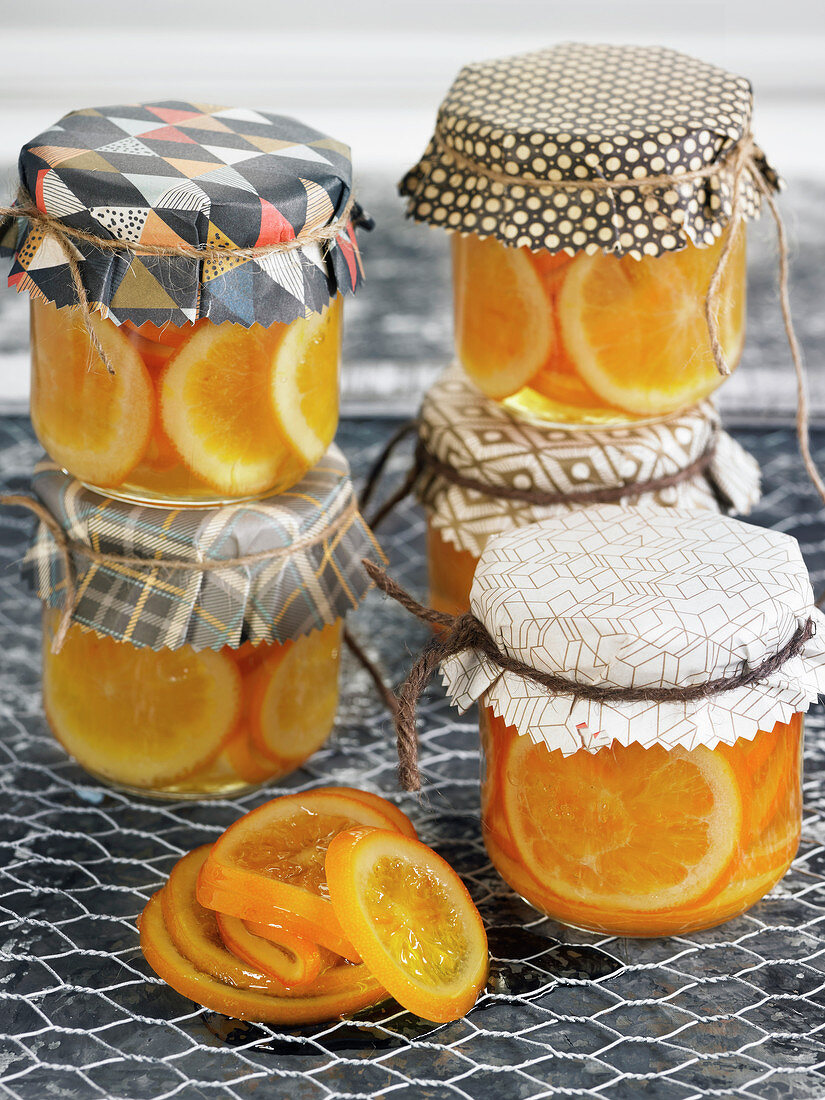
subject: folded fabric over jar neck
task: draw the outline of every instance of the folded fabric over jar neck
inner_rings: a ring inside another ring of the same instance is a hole
[[[374,465],[361,496],[361,505],[366,511],[392,452],[407,434],[418,435],[414,461],[398,490],[368,514],[374,530],[404,497],[413,491],[427,511],[429,521],[446,541],[478,558],[491,535],[577,507],[622,502],[641,507],[720,511],[747,514],[760,498],[759,464],[722,427],[711,400],[659,420],[614,426],[554,425],[517,416],[479,391],[456,362],[447,369],[425,395],[417,419],[396,434]]]
[[[23,563],[23,576],[47,606],[63,610],[66,623],[75,623],[138,647],[214,649],[251,642],[285,642],[339,619],[359,604],[371,584],[360,563],[366,552],[384,556],[357,508],[346,459],[335,445],[294,489],[269,497],[210,508],[173,508],[135,505],[100,496],[66,475],[50,460],[38,464],[33,483],[39,505],[53,517],[50,523],[41,522]]]

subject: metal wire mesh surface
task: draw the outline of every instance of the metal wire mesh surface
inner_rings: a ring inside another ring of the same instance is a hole
[[[416,1100],[445,1097],[504,1100],[559,1096],[679,1100],[709,1096],[799,1100],[825,1096],[825,850],[822,715],[809,716],[803,843],[793,868],[775,891],[746,915],[708,933],[638,942],[578,933],[542,918],[512,893],[492,869],[482,847],[478,820],[477,733],[473,716],[460,720],[437,688],[431,691],[420,712],[427,791],[422,801],[395,794],[394,756],[388,721],[361,670],[345,665],[341,715],[332,743],[280,786],[232,802],[158,803],[122,795],[92,781],[62,753],[46,729],[39,696],[39,606],[21,587],[15,569],[32,521],[19,512],[0,514],[0,936],[0,1094],[30,1100],[67,1097],[129,1100],[370,1097]],[[214,837],[237,816],[275,794],[330,782],[360,785],[399,799],[426,841],[447,857],[465,879],[488,925],[493,963],[488,991],[466,1018],[444,1026],[428,1025],[391,1004],[344,1022],[288,1031],[230,1022],[180,997],[153,976],[139,950],[134,918],[183,852]],[[755,519],[798,535],[817,582],[825,581],[824,525],[797,458],[791,432],[762,430],[735,433],[763,462],[766,496]],[[427,634],[395,607],[373,594],[351,623],[396,679]],[[397,578],[421,594],[425,581],[423,523],[417,509],[407,501],[381,533]],[[0,470],[7,486],[23,489],[38,452],[26,420],[0,420]],[[391,428],[387,422],[347,421],[338,435],[358,474]],[[820,462],[825,459],[825,435],[817,437]]]

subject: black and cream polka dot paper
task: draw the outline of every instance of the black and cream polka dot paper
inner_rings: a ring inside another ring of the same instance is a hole
[[[398,185],[411,217],[452,231],[496,238],[512,246],[555,252],[598,251],[640,257],[713,243],[730,219],[733,178],[731,149],[751,131],[752,91],[747,79],[665,48],[567,43],[519,56],[474,64],[463,67],[440,107],[435,133],[420,161]],[[717,162],[721,170],[712,176],[676,184],[642,183],[646,178],[694,172]],[[757,215],[761,199],[754,179],[744,172],[740,210],[747,218]],[[778,177],[756,149],[754,163],[772,189],[779,188]],[[616,183],[608,189],[565,189],[563,182],[592,180]]]

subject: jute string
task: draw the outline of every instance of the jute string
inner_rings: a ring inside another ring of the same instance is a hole
[[[638,688],[582,683],[561,675],[542,672],[500,650],[484,625],[470,612],[455,616],[435,611],[420,604],[375,563],[365,560],[363,565],[371,578],[381,590],[422,621],[442,628],[427,643],[398,692],[395,718],[400,782],[406,790],[420,790],[416,725],[416,711],[418,699],[442,662],[449,657],[468,650],[483,654],[503,671],[513,672],[554,694],[563,694],[594,701],[671,703],[701,700],[766,679],[801,652],[814,633],[814,624],[811,618],[797,628],[790,640],[778,651],[754,666],[744,665],[739,672],[685,687],[652,687]]]
[[[695,460],[671,474],[642,481],[609,487],[563,491],[547,491],[494,484],[463,474],[433,454],[419,434],[412,464],[400,486],[367,520],[373,531],[398,504],[410,494],[421,479],[429,475],[431,479],[439,478],[459,487],[491,497],[542,507],[570,504],[590,505],[616,503],[676,486],[704,473],[713,461],[716,449],[716,437]],[[359,499],[359,506],[363,512],[369,504],[388,461],[397,446],[409,435],[420,430],[418,420],[403,425],[390,439],[376,460],[368,475]]]
[[[0,238],[13,220],[22,219],[39,228],[59,245],[68,266],[83,321],[91,342],[110,374],[115,374],[115,369],[95,330],[92,311],[83,281],[74,241],[84,242],[104,253],[116,253],[131,257],[150,256],[188,259],[199,263],[228,258],[256,259],[275,253],[285,253],[301,249],[312,244],[330,244],[349,224],[355,200],[351,194],[339,217],[329,224],[304,231],[291,240],[252,247],[240,247],[233,245],[192,245],[182,242],[177,245],[152,245],[104,237],[82,229],[66,225],[57,217],[40,210],[26,189],[21,185],[13,206],[0,206]]]
[[[820,498],[825,502],[825,484],[811,455],[809,437],[809,410],[806,375],[803,357],[793,324],[789,290],[789,250],[785,226],[775,198],[757,160],[757,149],[751,134],[747,133],[718,160],[691,171],[669,173],[626,180],[584,179],[545,180],[499,172],[468,157],[451,146],[437,128],[433,141],[440,152],[468,171],[508,186],[517,185],[533,189],[607,193],[629,189],[644,191],[651,188],[677,188],[683,184],[713,177],[725,172],[730,174],[732,191],[728,233],[709,282],[703,306],[714,362],[720,375],[730,374],[721,343],[718,319],[714,305],[733,246],[736,227],[742,215],[743,189],[742,184],[747,174],[766,203],[775,225],[778,249],[778,285],[781,314],[796,377],[797,401],[796,427],[803,464]]]
[[[47,528],[54,542],[63,566],[65,591],[59,624],[52,641],[52,651],[59,654],[71,625],[77,598],[77,586],[73,556],[81,557],[94,564],[134,567],[144,570],[164,569],[172,571],[180,570],[195,573],[206,573],[286,559],[298,552],[326,541],[349,523],[358,512],[357,501],[353,498],[330,523],[313,534],[297,539],[289,545],[223,559],[194,560],[171,557],[146,557],[98,550],[69,536],[45,505],[35,498],[24,494],[0,494],[0,506],[14,506],[26,508]]]

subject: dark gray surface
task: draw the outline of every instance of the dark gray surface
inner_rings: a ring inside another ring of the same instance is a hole
[[[432,689],[421,710],[426,793],[421,802],[394,793],[394,759],[388,721],[360,670],[346,666],[339,722],[332,743],[284,783],[235,802],[161,804],[117,794],[91,780],[62,753],[47,731],[39,699],[39,607],[19,585],[15,568],[32,521],[20,512],[0,511],[0,1052],[0,1095],[21,1100],[159,1100],[176,1096],[185,1100],[325,1100],[375,1097],[384,1100],[515,1100],[562,1096],[614,1100],[695,1100],[706,1097],[811,1100],[825,1096],[825,792],[822,712],[808,717],[803,843],[793,868],[773,892],[746,915],[710,932],[638,942],[573,932],[541,917],[511,892],[488,864],[479,833],[477,733],[472,715],[460,720],[438,689]],[[212,838],[238,815],[278,793],[322,783],[356,784],[399,799],[422,835],[462,873],[489,927],[493,966],[488,992],[464,1020],[434,1028],[391,1006],[323,1027],[286,1031],[235,1024],[200,1009],[155,979],[140,954],[134,918],[182,852]],[[754,520],[796,534],[819,583],[825,581],[825,524],[786,430],[736,432],[764,465],[765,498]],[[398,678],[427,632],[374,593],[351,623]],[[425,585],[423,526],[419,510],[407,501],[388,522],[382,536],[395,576],[420,595]],[[25,419],[0,419],[0,476],[7,486],[24,488],[38,452]],[[346,420],[338,438],[360,475],[392,424]],[[825,433],[816,433],[817,456],[825,462]],[[405,458],[399,454],[391,474],[400,474]]]

